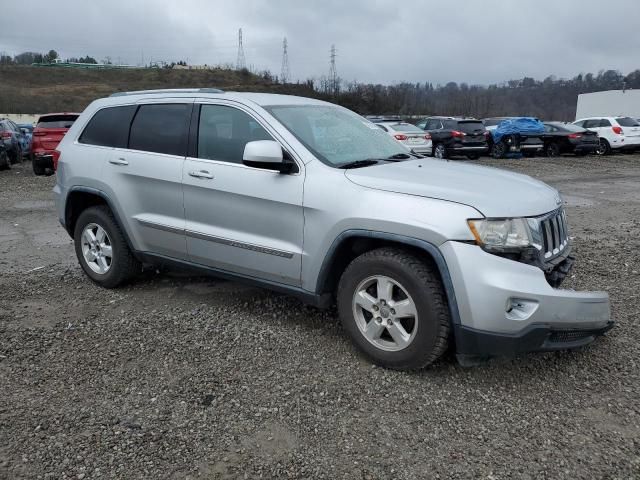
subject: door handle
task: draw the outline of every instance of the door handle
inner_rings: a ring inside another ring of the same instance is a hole
[[[109,163],[116,165],[119,165],[124,166],[128,165],[128,161],[126,159],[122,158],[117,158],[119,159],[111,159],[110,158]]]
[[[207,171],[203,170],[200,171],[191,171],[190,170],[189,175],[196,178],[207,179],[212,179],[215,177]]]

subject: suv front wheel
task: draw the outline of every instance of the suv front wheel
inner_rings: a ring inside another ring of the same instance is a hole
[[[105,206],[95,206],[87,209],[81,213],[76,223],[74,233],[75,251],[81,266],[89,278],[97,284],[106,288],[114,288],[125,282],[141,270],[141,266],[130,250],[122,232],[109,208]]]
[[[357,347],[374,362],[385,367],[397,369],[416,369],[425,367],[439,358],[447,350],[450,324],[450,316],[444,291],[439,277],[432,267],[415,256],[402,250],[394,248],[382,248],[368,252],[353,260],[343,273],[339,283],[337,296],[338,310],[343,325]]]

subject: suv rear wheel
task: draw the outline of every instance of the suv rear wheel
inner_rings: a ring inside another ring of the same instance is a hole
[[[599,142],[599,146],[596,150],[596,154],[601,156],[608,155],[611,151],[610,145],[608,141],[605,139],[601,138]]]
[[[382,248],[368,252],[353,260],[343,273],[338,286],[338,310],[343,325],[357,347],[374,362],[385,367],[397,369],[416,369],[424,367],[438,359],[447,349],[450,324],[450,316],[444,291],[439,276],[430,266],[412,254],[396,248]]]
[[[141,266],[129,248],[122,232],[109,208],[104,206],[95,206],[87,209],[80,214],[74,230],[74,236],[76,255],[84,271],[90,279],[100,286],[107,288],[114,288],[125,282],[141,270]]]

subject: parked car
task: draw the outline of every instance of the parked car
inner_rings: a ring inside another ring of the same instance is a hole
[[[450,156],[461,155],[465,156],[470,159],[477,159],[482,154],[487,153],[489,149],[487,141],[488,133],[481,121],[475,119],[451,117],[428,117],[417,122],[416,126],[430,134],[433,146],[433,156],[437,158],[449,158]]]
[[[545,130],[544,139],[544,152],[549,157],[553,157],[567,153],[571,153],[580,156],[595,152],[599,147],[599,138],[597,133],[569,123],[557,122],[544,122]]]
[[[79,263],[90,280],[105,288],[115,288],[135,276],[144,264],[175,264],[293,294],[314,305],[325,308],[337,301],[337,313],[356,346],[377,364],[398,369],[416,369],[433,362],[445,352],[451,340],[462,363],[469,364],[489,356],[571,349],[588,344],[611,328],[608,294],[557,289],[573,265],[568,225],[560,194],[555,189],[527,176],[487,167],[435,160],[413,155],[362,117],[342,107],[313,99],[259,93],[221,92],[209,88],[122,93],[92,102],[61,141],[54,192],[59,220],[73,240]]]
[[[22,146],[23,156],[30,157],[31,151],[32,138],[33,134],[34,126],[31,124],[17,124],[18,128],[20,129],[23,134],[22,141]]]
[[[68,113],[53,113],[40,116],[33,131],[32,152],[32,166],[35,175],[39,175],[52,174],[54,170],[54,164],[57,154],[55,150],[63,137],[78,117],[79,113]]]
[[[432,146],[431,135],[425,132],[421,129],[412,124],[401,121],[384,121],[373,121],[376,125],[408,149],[417,153],[425,155],[432,155]]]
[[[544,148],[544,142],[543,138],[544,130],[544,125],[538,119],[530,117],[496,117],[482,120],[485,125],[490,124],[490,134],[488,139],[491,155],[495,158],[503,158],[510,154],[521,154],[525,156],[534,156],[542,152]]]
[[[599,137],[599,147],[596,153],[600,155],[607,155],[615,151],[640,149],[640,123],[630,117],[590,117],[576,120],[573,124],[588,130],[596,132]]]
[[[0,138],[4,145],[6,151],[11,163],[13,164],[22,162],[23,158],[23,152],[24,134],[15,122],[7,118],[0,118]]]

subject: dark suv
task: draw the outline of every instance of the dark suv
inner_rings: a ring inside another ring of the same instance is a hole
[[[477,159],[480,155],[489,152],[487,140],[488,133],[484,125],[480,120],[472,119],[448,117],[429,117],[419,121],[416,125],[420,128],[429,132],[432,138],[433,150],[433,156],[437,158],[446,158],[456,155],[463,155],[470,159]]]

